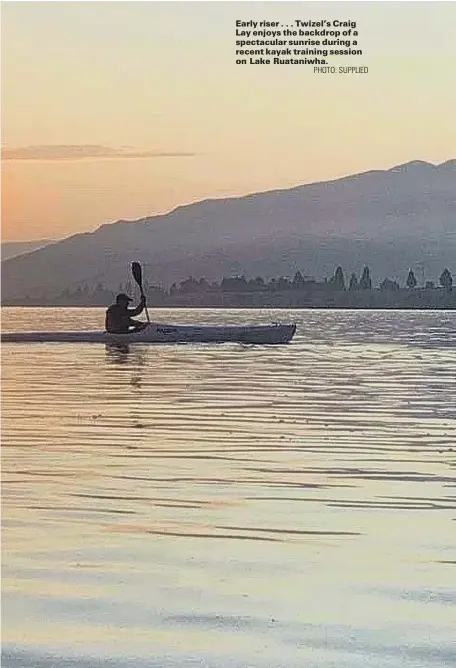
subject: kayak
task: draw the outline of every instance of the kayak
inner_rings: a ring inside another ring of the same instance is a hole
[[[211,325],[189,325],[151,323],[141,331],[124,334],[115,334],[104,331],[17,332],[13,333],[2,333],[1,338],[2,342],[27,343],[61,342],[66,343],[103,343],[108,344],[151,343],[211,343],[234,342],[253,344],[279,344],[288,343],[294,336],[296,329],[296,324],[240,325],[217,326]]]

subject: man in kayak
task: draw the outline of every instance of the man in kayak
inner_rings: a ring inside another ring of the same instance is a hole
[[[146,327],[147,323],[139,321],[133,320],[133,317],[140,314],[145,309],[146,300],[144,296],[141,297],[139,305],[133,309],[129,309],[128,305],[132,300],[128,295],[121,293],[116,296],[116,303],[110,306],[106,311],[105,328],[107,332],[112,333],[121,334],[140,331]]]

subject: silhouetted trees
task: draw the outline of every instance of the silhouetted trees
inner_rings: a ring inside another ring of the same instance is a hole
[[[229,292],[236,292],[245,291],[248,284],[245,276],[237,276],[235,277],[223,278],[221,283],[221,287],[222,291]]]
[[[400,286],[398,282],[390,280],[389,278],[385,278],[380,284],[379,286],[381,291],[396,291],[400,290]]]
[[[342,267],[338,266],[335,271],[334,276],[330,279],[329,283],[334,289],[339,290],[345,290],[345,281],[343,272]]]
[[[413,289],[417,286],[417,282],[416,278],[412,269],[410,269],[407,277],[406,284],[407,288],[409,289]]]
[[[288,278],[282,276],[278,278],[277,287],[278,291],[282,291],[290,289],[291,285],[291,284]]]
[[[356,274],[353,272],[350,277],[349,286],[349,291],[354,291],[358,289],[358,280]]]
[[[179,287],[179,292],[184,293],[192,293],[198,291],[199,284],[198,280],[193,277],[190,277],[180,282]]]
[[[295,274],[292,283],[292,287],[295,289],[299,289],[305,286],[305,281],[304,277],[300,271],[298,269]]]
[[[366,290],[371,290],[372,288],[372,282],[369,267],[365,266],[362,273],[359,283],[359,289]]]
[[[446,268],[445,268],[439,278],[440,285],[446,290],[449,291],[453,290],[452,289],[452,282],[453,284],[452,276],[448,269]]]
[[[257,277],[251,281],[251,284],[255,289],[260,290],[264,290],[265,288],[265,282],[263,278],[259,276]]]
[[[204,278],[189,277],[177,283],[173,283],[168,290],[144,283],[145,291],[152,305],[164,304],[168,297],[183,301],[187,298],[192,303],[210,303],[213,294],[237,294],[235,300],[243,300],[248,293],[257,293],[259,302],[264,303],[267,293],[271,294],[271,300],[278,300],[281,293],[290,293],[286,298],[287,303],[302,303],[302,299],[307,300],[323,299],[326,293],[331,300],[336,299],[337,303],[357,304],[363,296],[347,295],[334,298],[334,293],[347,291],[343,268],[337,266],[332,277],[319,281],[305,276],[300,270],[296,271],[292,279],[285,276],[266,278],[259,276],[248,280],[244,275],[225,277],[219,282],[210,282]],[[132,288],[131,282],[114,286],[107,286],[100,282],[92,286],[85,282],[72,288],[66,287],[60,295],[59,299],[81,305],[102,305],[110,303],[114,299],[117,291],[131,294]],[[351,273],[348,285],[348,292],[373,290],[369,266],[365,265],[359,279],[355,273]],[[445,267],[439,278],[440,288],[435,287],[433,281],[427,281],[423,290],[437,292],[443,288],[447,293],[451,293],[453,281],[450,271]],[[399,292],[401,288],[397,281],[386,278],[377,285],[380,292]],[[405,282],[405,287],[409,293],[417,287],[417,280],[411,268]],[[421,292],[417,293],[417,297],[422,299]],[[303,293],[303,297],[296,294],[298,291]]]

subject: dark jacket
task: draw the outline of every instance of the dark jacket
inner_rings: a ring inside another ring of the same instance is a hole
[[[144,304],[142,300],[136,309],[129,309],[126,304],[114,304],[109,307],[106,312],[105,325],[106,331],[112,333],[129,333],[129,328],[139,324],[131,319],[132,317],[140,314],[144,309]]]

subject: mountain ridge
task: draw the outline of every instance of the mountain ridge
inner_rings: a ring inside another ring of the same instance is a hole
[[[437,164],[416,160],[384,170],[371,170],[331,180],[225,198],[210,198],[177,207],[166,213],[130,221],[122,220],[102,224],[93,231],[76,234],[38,250],[2,263],[4,293],[9,299],[27,294],[45,294],[85,282],[99,281],[111,285],[124,279],[133,258],[147,265],[149,281],[166,285],[186,278],[190,268],[193,274],[218,279],[222,267],[250,275],[263,271],[266,275],[276,266],[289,273],[300,268],[321,278],[328,270],[330,262],[344,264],[347,272],[364,263],[374,263],[380,273],[383,262],[386,277],[397,278],[410,267],[399,265],[400,257],[406,263],[426,263],[432,276],[448,264],[456,247],[456,158]],[[359,257],[360,242],[366,254],[364,258]],[[227,261],[216,267],[221,253]],[[398,256],[392,246],[403,249]]]
[[[35,240],[20,242],[22,241],[3,241],[1,244],[1,256],[2,262],[25,253],[28,253],[41,248],[53,242],[51,239],[43,239],[41,240]]]

